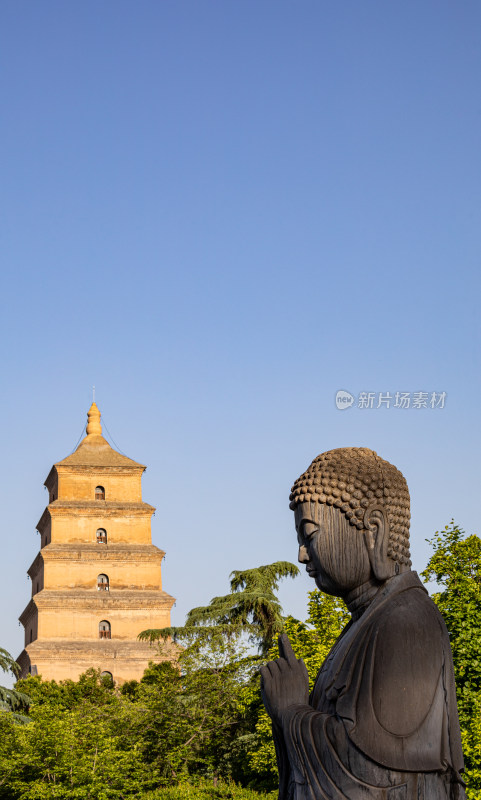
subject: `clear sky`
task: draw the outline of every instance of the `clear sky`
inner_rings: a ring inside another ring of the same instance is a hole
[[[147,465],[143,498],[158,508],[153,521],[153,542],[167,551],[163,588],[177,598],[172,621],[181,625],[187,610],[227,591],[229,572],[282,559],[297,560],[295,534],[287,500],[292,483],[318,453],[339,446],[369,446],[403,470],[411,489],[413,566],[421,571],[430,553],[424,540],[453,518],[470,533],[479,533],[480,418],[481,5],[478,1],[286,0],[138,0],[22,3],[4,0],[0,8],[1,208],[2,487],[1,644],[17,656],[24,644],[17,618],[31,596],[26,571],[40,546],[35,527],[48,499],[42,485],[53,463],[74,449],[86,420],[93,383],[104,421],[122,452]],[[395,392],[446,392],[445,408],[394,408]],[[285,611],[304,617],[309,580],[304,575],[281,590]],[[358,408],[360,392],[392,394],[391,407]],[[352,407],[338,411],[334,397],[340,388],[356,397]]]

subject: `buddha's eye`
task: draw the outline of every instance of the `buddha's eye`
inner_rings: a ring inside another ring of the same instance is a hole
[[[311,522],[305,522],[303,526],[303,532],[304,536],[306,539],[310,539],[314,534],[318,532],[319,529],[317,525]]]

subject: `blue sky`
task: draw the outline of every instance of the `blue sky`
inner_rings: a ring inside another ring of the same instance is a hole
[[[53,463],[71,452],[80,435],[95,383],[98,404],[113,438],[126,454],[147,465],[143,498],[158,508],[153,523],[153,542],[167,551],[163,588],[178,598],[172,620],[180,625],[187,610],[227,591],[229,571],[284,559],[296,561],[295,532],[287,501],[291,484],[319,452],[341,446],[369,446],[403,470],[412,492],[413,567],[423,569],[430,552],[424,540],[454,517],[468,532],[478,532],[480,375],[479,370],[481,70],[481,7],[479,2],[286,1],[102,2],[21,4],[5,0],[0,10],[1,176],[3,501],[2,644],[18,656],[24,642],[17,620],[31,593],[25,574],[39,547],[35,526],[48,499],[42,485]],[[337,409],[334,400],[338,388],[353,392],[447,392],[444,409]],[[285,611],[303,617],[311,584],[305,575],[281,590]]]

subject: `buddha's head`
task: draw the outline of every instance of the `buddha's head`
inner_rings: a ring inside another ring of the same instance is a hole
[[[294,510],[299,544],[299,561],[305,564],[309,575],[314,578],[319,589],[333,595],[343,596],[370,580],[382,582],[395,575],[410,569],[409,535],[410,507],[409,491],[403,475],[392,465],[367,448],[341,448],[320,454],[294,484],[290,497],[290,508]]]

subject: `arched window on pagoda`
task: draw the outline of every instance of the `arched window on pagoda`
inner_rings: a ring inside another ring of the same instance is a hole
[[[105,574],[99,574],[97,577],[97,587],[98,591],[109,591],[109,579],[107,575]]]
[[[106,620],[102,620],[99,624],[99,639],[111,639],[111,627],[110,622]]]
[[[105,529],[99,528],[96,532],[96,539],[97,543],[107,544],[107,533]]]
[[[105,500],[105,491],[104,487],[98,485],[95,489],[95,500]]]
[[[107,671],[102,671],[100,675],[101,680],[104,685],[109,686],[113,686],[113,676],[111,672]]]

